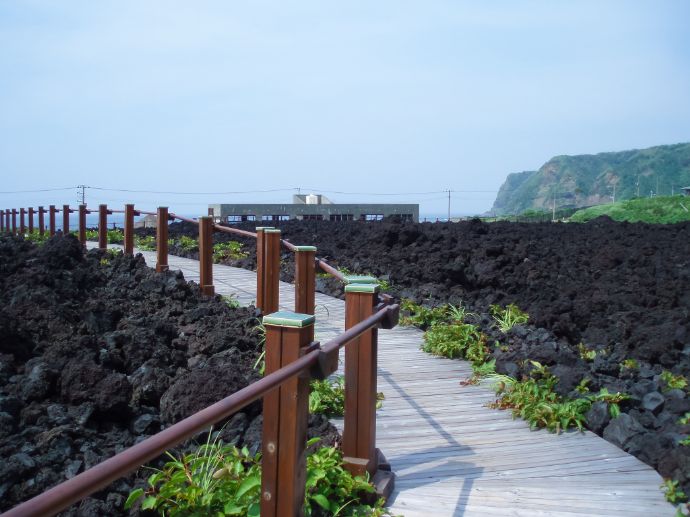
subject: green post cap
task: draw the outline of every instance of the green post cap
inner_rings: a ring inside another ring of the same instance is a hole
[[[281,231],[280,229],[272,228],[268,228],[263,230],[265,234],[266,233],[281,233]]]
[[[255,228],[255,229],[258,233],[258,231],[263,231],[269,229],[274,229],[274,227],[268,226],[260,226]]]
[[[317,248],[314,246],[295,246],[295,251],[299,251],[298,252],[302,251],[307,252],[311,251],[312,252],[316,252]]]
[[[361,283],[355,283],[353,284],[349,284],[345,286],[345,292],[348,293],[371,293],[371,294],[379,292],[379,284]]]
[[[377,280],[374,276],[356,275],[345,275],[344,280],[346,284],[377,284]]]
[[[276,326],[301,328],[313,325],[315,321],[315,316],[306,314],[296,313],[288,311],[279,311],[270,314],[263,317],[263,324]]]

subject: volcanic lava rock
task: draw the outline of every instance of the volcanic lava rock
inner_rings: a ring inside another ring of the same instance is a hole
[[[94,250],[85,253],[77,240],[70,235],[48,240],[42,247],[11,237],[0,238],[0,455],[0,510],[4,510],[78,474],[186,416],[241,389],[258,377],[253,365],[260,351],[254,308],[231,308],[218,297],[202,297],[196,284],[186,282],[181,272],[158,273],[147,267],[141,256],[131,257]],[[125,515],[121,505],[134,485],[143,481],[132,474],[66,511],[65,515]],[[224,439],[240,443],[261,410],[256,402],[237,415],[224,430]]]

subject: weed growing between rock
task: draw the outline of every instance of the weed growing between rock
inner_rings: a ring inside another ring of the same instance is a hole
[[[135,247],[142,251],[156,251],[156,241],[155,237],[151,236],[141,236],[135,235]]]
[[[249,254],[241,249],[245,246],[237,241],[227,241],[229,242],[216,243],[213,247],[213,259],[214,263],[221,263],[229,259],[233,259],[236,260],[246,258]]]
[[[504,308],[498,305],[491,305],[489,309],[493,318],[501,332],[506,333],[516,325],[527,323],[529,319],[529,315],[521,310],[516,304],[509,304]]]

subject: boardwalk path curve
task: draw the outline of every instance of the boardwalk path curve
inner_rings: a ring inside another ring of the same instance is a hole
[[[665,501],[659,486],[663,480],[652,468],[592,433],[569,432],[557,435],[544,431],[530,431],[525,421],[513,420],[509,412],[490,409],[484,405],[494,400],[493,393],[484,386],[460,386],[459,381],[472,375],[467,362],[433,357],[419,350],[423,333],[415,328],[398,327],[379,333],[379,390],[386,396],[383,406],[377,413],[377,445],[388,458],[396,475],[396,488],[389,505],[392,512],[406,517],[553,516],[634,516],[659,517],[676,515],[673,507]],[[235,296],[240,303],[249,304],[255,300],[256,274],[243,269],[214,265],[214,284],[218,294]],[[344,330],[344,302],[316,292],[316,339],[324,343]],[[181,270],[187,280],[199,281],[198,261],[169,256],[170,270]],[[294,309],[294,286],[280,282],[280,309]],[[155,265],[155,253],[142,252],[148,264]]]

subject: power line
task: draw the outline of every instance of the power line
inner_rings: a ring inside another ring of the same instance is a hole
[[[133,189],[118,189],[99,187],[87,187],[96,190],[118,192],[138,193],[159,194],[182,195],[215,195],[238,194],[270,193],[272,192],[291,191],[296,190],[296,188],[269,189],[261,190],[239,191],[231,191],[221,192],[217,191],[213,192],[192,192],[170,191],[137,190]]]
[[[7,191],[0,191],[0,194],[9,194],[28,193],[47,192],[58,191],[71,190],[76,187],[64,187],[62,188],[53,188],[43,189],[29,190]]]

